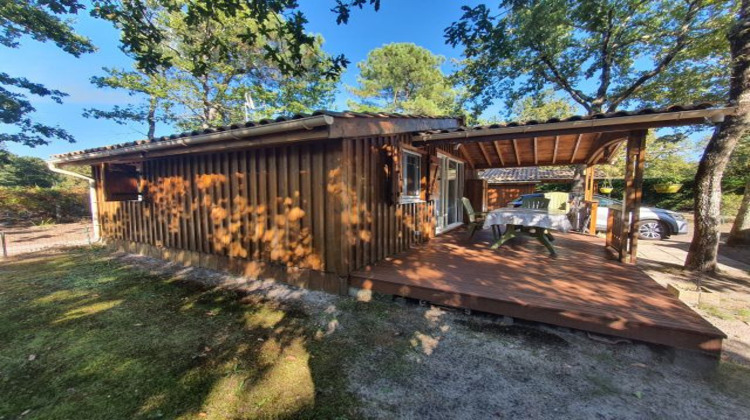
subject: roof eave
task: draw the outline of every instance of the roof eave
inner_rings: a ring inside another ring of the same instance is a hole
[[[297,131],[308,132],[317,128],[331,126],[334,121],[334,117],[327,115],[317,115],[315,116],[285,121],[270,123],[263,125],[215,132],[133,145],[119,148],[108,149],[54,157],[48,161],[55,164],[84,164],[101,161],[129,155],[137,155],[145,158],[154,152],[161,152],[173,149],[183,149],[210,143],[218,147],[228,141],[245,141],[247,147],[253,146],[251,142],[257,137]],[[293,141],[294,137],[284,136],[278,140],[285,142]],[[328,138],[328,129],[320,134],[320,138]],[[305,136],[307,140],[311,136]]]
[[[711,122],[719,122],[727,115],[733,115],[737,113],[738,107],[728,107],[645,114],[631,115],[615,117],[523,125],[495,128],[478,129],[476,130],[468,128],[464,130],[444,133],[420,133],[415,136],[415,142],[430,143],[446,140],[451,141],[480,137],[523,138],[537,136],[543,133],[563,133],[572,134],[582,132],[597,132],[626,131],[632,129],[655,128],[661,127],[687,125]]]
[[[183,136],[122,146],[115,146],[54,156],[48,162],[59,165],[75,165],[94,164],[104,162],[128,162],[179,154],[200,153],[271,146],[332,138],[348,138],[378,135],[409,134],[430,129],[452,129],[460,126],[460,119],[452,117],[405,117],[388,114],[376,117],[358,118],[349,114],[336,115],[320,114],[309,117],[273,122],[256,126],[216,131],[209,133]]]

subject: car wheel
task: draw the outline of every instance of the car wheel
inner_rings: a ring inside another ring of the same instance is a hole
[[[658,240],[665,239],[668,235],[666,234],[666,230],[664,226],[661,222],[654,220],[647,220],[638,222],[638,233],[639,239],[652,240]]]

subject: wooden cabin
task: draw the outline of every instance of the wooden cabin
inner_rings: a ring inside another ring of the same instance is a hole
[[[598,164],[610,159],[622,143],[642,144],[646,128],[701,123],[714,116],[727,114],[727,108],[712,108],[706,105],[553,120],[466,128],[460,118],[374,113],[322,112],[197,131],[53,156],[50,165],[92,165],[95,183],[96,201],[95,224],[104,242],[125,250],[171,260],[185,265],[227,270],[253,278],[273,279],[299,286],[346,294],[351,273],[463,224],[462,198],[465,186],[478,169],[543,165]],[[620,223],[617,242],[626,254],[631,251],[621,238],[627,238],[627,223]],[[631,176],[630,191],[635,194],[639,187],[637,176]],[[637,163],[630,175],[637,174]]]
[[[646,133],[650,128],[720,121],[736,109],[702,105],[596,115],[556,120],[464,128],[461,119],[376,113],[324,112],[203,130],[55,156],[49,163],[55,170],[68,165],[91,165],[94,230],[104,242],[125,251],[167,259],[184,265],[226,270],[252,278],[270,279],[344,295],[351,287],[401,295],[437,303],[678,347],[718,356],[725,335],[635,267],[637,236]],[[623,144],[627,148],[624,208],[609,210],[607,240],[587,235],[559,235],[560,257],[552,260],[529,247],[493,250],[486,231],[470,242],[461,232],[450,232],[463,224],[462,196],[473,197],[476,209],[487,195],[486,180],[475,179],[479,169],[587,164],[584,202],[595,216],[594,165],[609,161]],[[617,258],[606,258],[605,248]]]
[[[412,132],[461,127],[461,119],[379,114],[320,112],[319,113],[199,131],[55,156],[55,164],[91,164],[96,184],[97,217],[102,240],[121,249],[174,261],[185,265],[227,270],[253,278],[275,279],[295,285],[345,294],[349,272],[408,248],[433,236],[438,231],[462,223],[460,202],[465,161],[446,151],[437,153],[437,148],[417,148],[410,146]],[[440,191],[451,200],[436,200]]]

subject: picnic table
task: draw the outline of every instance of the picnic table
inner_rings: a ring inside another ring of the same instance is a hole
[[[564,232],[568,232],[572,227],[568,219],[567,214],[563,211],[550,211],[546,209],[516,208],[502,208],[491,211],[487,214],[484,224],[484,229],[489,228],[495,225],[506,225],[506,230],[502,235],[490,248],[496,249],[515,236],[519,231],[532,234],[535,237],[547,248],[552,256],[556,256],[556,252],[552,243],[554,238],[550,232],[552,230]]]

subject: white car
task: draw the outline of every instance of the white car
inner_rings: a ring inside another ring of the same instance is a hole
[[[641,207],[639,215],[638,231],[640,239],[656,240],[665,239],[673,235],[688,234],[688,224],[684,217],[679,213],[669,210],[651,207]],[[599,202],[597,213],[597,231],[605,232],[607,228],[607,220],[610,207],[614,205],[622,205],[621,201],[607,197],[598,195],[594,195],[594,199]],[[508,204],[512,207],[520,207],[524,197],[543,197],[544,193],[534,193],[520,196]]]
[[[679,213],[669,210],[651,207],[641,207],[639,215],[638,232],[640,239],[658,240],[669,238],[671,235],[688,234],[688,224],[684,217]],[[599,201],[599,206],[597,212],[597,230],[604,232],[607,228],[607,219],[610,205],[622,205],[621,201],[607,197],[595,195],[594,199]]]

